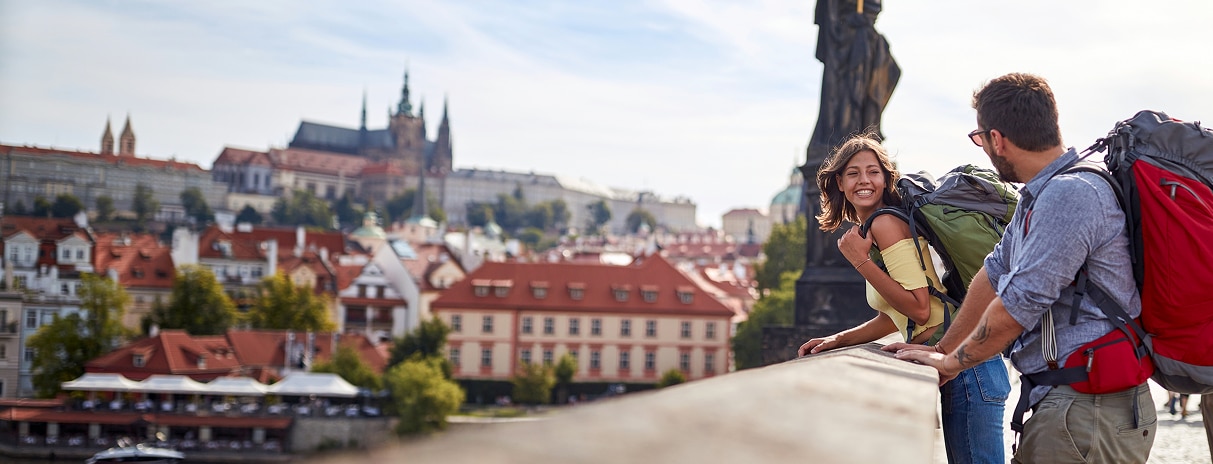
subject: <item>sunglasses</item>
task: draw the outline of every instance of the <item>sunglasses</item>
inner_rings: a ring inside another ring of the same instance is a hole
[[[970,139],[976,146],[981,147],[983,146],[983,140],[982,135],[989,133],[992,129],[981,130],[977,129],[967,134]]]

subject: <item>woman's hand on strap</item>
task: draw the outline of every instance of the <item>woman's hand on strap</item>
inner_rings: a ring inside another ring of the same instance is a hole
[[[859,235],[860,227],[856,225],[851,227],[837,242],[838,248],[845,258],[850,262],[853,267],[857,267],[861,265],[868,259],[869,253],[873,243],[873,236],[869,233],[866,237]]]

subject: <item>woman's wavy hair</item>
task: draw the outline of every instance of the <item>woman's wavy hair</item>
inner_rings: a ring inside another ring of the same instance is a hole
[[[822,165],[817,176],[817,183],[820,190],[820,201],[821,213],[816,216],[822,231],[832,232],[841,227],[843,220],[858,224],[859,220],[854,206],[847,201],[839,186],[839,182],[842,172],[853,157],[864,150],[874,152],[885,176],[885,188],[882,195],[885,206],[900,206],[902,202],[894,184],[900,175],[874,131],[868,131],[852,137],[839,145]]]

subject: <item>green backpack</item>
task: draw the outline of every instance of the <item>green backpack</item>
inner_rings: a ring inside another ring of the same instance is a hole
[[[983,265],[985,258],[999,241],[1014,212],[1019,200],[1017,186],[1000,180],[996,171],[971,165],[958,166],[936,180],[926,172],[904,175],[896,184],[904,205],[881,208],[873,213],[861,227],[861,231],[865,236],[874,218],[883,214],[891,214],[907,222],[918,250],[917,236],[925,237],[938,256],[945,271],[940,280],[947,293],[941,292],[928,280],[929,293],[945,303],[944,331],[937,331],[928,343],[932,345],[940,339],[949,326],[974,276]],[[920,266],[926,271],[926,259],[919,251]],[[879,250],[874,250],[874,261],[880,261]],[[910,321],[907,338],[914,328],[914,322]]]

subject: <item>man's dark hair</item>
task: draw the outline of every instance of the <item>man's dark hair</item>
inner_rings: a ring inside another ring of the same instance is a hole
[[[997,130],[1017,146],[1025,150],[1037,152],[1061,145],[1057,106],[1054,96],[1047,82],[1041,77],[1024,73],[1012,73],[993,79],[973,94],[973,106],[977,112],[979,128],[985,130]]]

